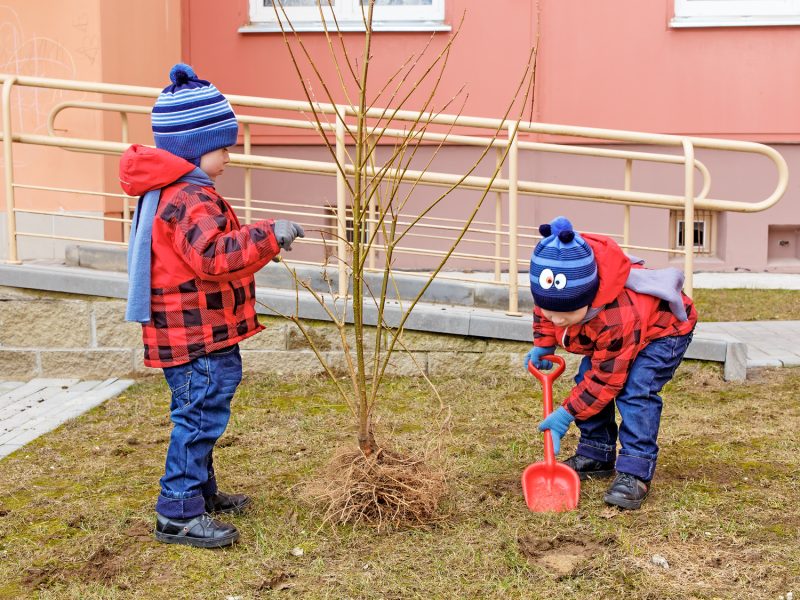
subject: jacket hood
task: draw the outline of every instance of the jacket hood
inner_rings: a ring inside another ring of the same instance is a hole
[[[624,287],[631,269],[631,263],[629,258],[612,238],[600,235],[586,233],[581,235],[588,242],[592,249],[598,269],[599,284],[598,291],[591,305],[593,307],[601,307],[611,302],[620,294]]]
[[[121,186],[125,193],[132,196],[139,196],[151,190],[163,188],[195,169],[195,165],[167,151],[137,144],[132,144],[120,158],[119,171],[119,178]]]

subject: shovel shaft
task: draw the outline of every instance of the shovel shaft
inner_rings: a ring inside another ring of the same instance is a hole
[[[549,429],[544,431],[544,453],[545,463],[549,466],[555,464],[555,457],[554,446],[552,438],[552,433]],[[553,412],[552,384],[552,380],[547,380],[543,385],[544,411],[544,418],[546,418]]]
[[[537,378],[542,385],[543,393],[543,398],[544,418],[546,418],[553,412],[553,382],[562,374],[565,369],[565,362],[562,357],[555,355],[543,356],[543,359],[552,361],[556,366],[552,371],[544,372],[537,369],[530,361],[528,367],[529,372]],[[545,463],[553,466],[556,462],[551,430],[545,430],[544,435],[544,449]]]

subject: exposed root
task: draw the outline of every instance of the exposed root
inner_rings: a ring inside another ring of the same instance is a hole
[[[358,449],[346,448],[337,452],[321,475],[322,481],[311,483],[307,489],[312,499],[324,505],[324,522],[340,524],[371,524],[379,529],[406,526],[427,526],[436,520],[437,508],[447,489],[444,471],[427,465],[425,458],[405,457],[381,447],[369,457]]]

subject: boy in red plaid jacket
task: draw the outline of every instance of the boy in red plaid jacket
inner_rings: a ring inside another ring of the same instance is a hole
[[[576,233],[567,218],[560,217],[540,227],[542,239],[533,252],[530,265],[531,290],[534,298],[534,347],[525,357],[526,369],[530,361],[537,369],[550,369],[553,363],[543,358],[554,353],[558,345],[570,352],[584,355],[572,391],[559,408],[539,424],[539,430],[551,430],[555,452],[560,450],[560,441],[572,422],[576,422],[581,434],[576,454],[565,461],[583,479],[616,475],[604,497],[606,503],[628,509],[638,509],[647,496],[655,469],[658,450],[657,440],[662,404],[659,392],[672,377],[691,340],[698,315],[691,299],[682,293],[683,274],[675,269],[648,270],[641,267],[640,262],[626,256],[612,239],[600,235]],[[621,424],[616,426],[615,404],[621,414]]]
[[[129,287],[126,319],[142,323],[145,366],[161,368],[172,393],[171,410],[172,430],[158,502],[155,535],[159,541],[208,548],[230,545],[239,538],[235,526],[213,519],[210,513],[240,514],[251,501],[243,494],[224,494],[217,489],[212,457],[213,447],[228,425],[231,401],[243,374],[238,342],[261,331],[255,308],[255,274],[298,236],[304,236],[301,226],[291,222],[266,220],[242,227],[229,204],[216,191],[214,183],[229,161],[227,147],[236,144],[239,125],[229,103],[210,82],[198,79],[189,65],[177,64],[170,73],[171,85],[164,89],[153,107],[152,125],[157,148],[132,145],[120,160],[120,179],[126,194],[141,196],[132,223],[128,257]]]

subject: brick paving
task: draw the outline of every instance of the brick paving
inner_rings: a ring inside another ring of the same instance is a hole
[[[124,391],[133,381],[114,378],[104,380],[84,381],[77,379],[62,379],[38,378],[26,382],[10,381],[0,382],[0,458],[12,453],[34,439]]]

